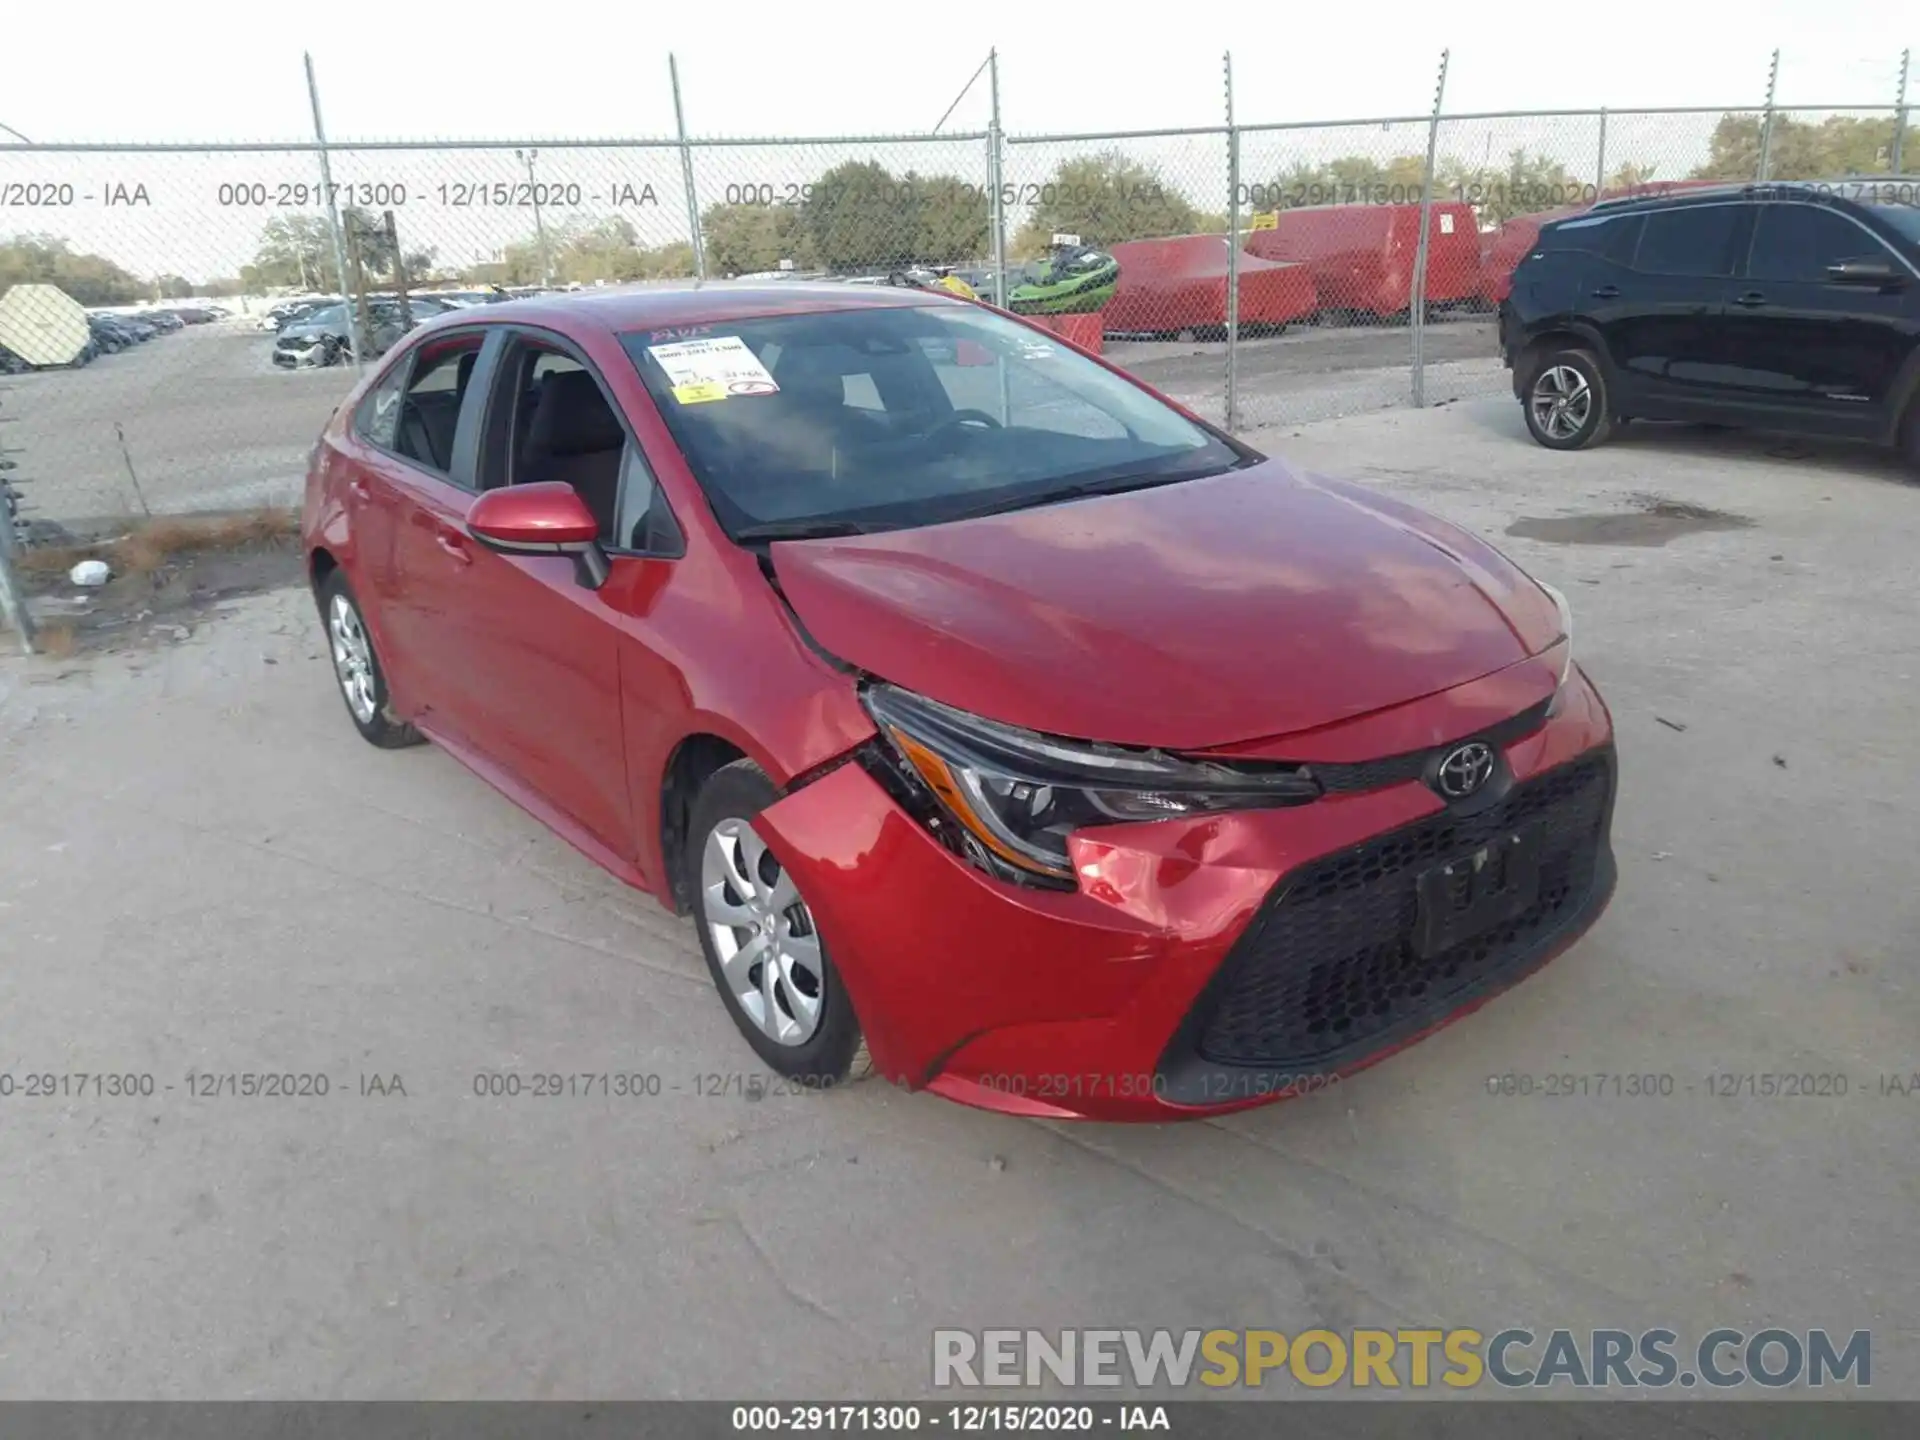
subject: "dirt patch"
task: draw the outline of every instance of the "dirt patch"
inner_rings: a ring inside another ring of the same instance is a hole
[[[1636,509],[1620,512],[1551,517],[1524,517],[1507,526],[1506,534],[1558,544],[1658,547],[1681,535],[1749,528],[1755,522],[1741,515],[1654,496],[1635,497]]]
[[[52,658],[185,639],[223,600],[299,584],[305,579],[296,513],[274,509],[145,521],[98,543],[29,548],[19,554],[19,567],[38,631],[36,649]],[[84,560],[104,560],[112,575],[104,586],[82,588],[68,578],[73,566]]]

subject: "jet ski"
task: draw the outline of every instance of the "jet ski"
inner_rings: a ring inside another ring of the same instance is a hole
[[[1115,292],[1120,271],[1120,264],[1113,255],[1088,245],[1070,244],[1057,246],[1040,275],[1010,291],[1007,308],[1017,314],[1050,315],[1089,313],[1100,310]]]

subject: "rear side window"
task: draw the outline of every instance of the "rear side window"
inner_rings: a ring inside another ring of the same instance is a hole
[[[1647,213],[1633,268],[1647,274],[1708,278],[1730,276],[1732,242],[1741,218],[1741,207],[1733,205],[1704,205]]]
[[[410,360],[404,358],[364,398],[355,415],[354,427],[357,434],[366,441],[382,449],[393,449],[396,439],[403,400],[411,367]]]
[[[1886,260],[1890,258],[1880,241],[1845,216],[1821,207],[1801,204],[1774,204],[1759,206],[1747,269],[1748,278],[1775,282],[1824,283],[1828,267],[1849,260]]]

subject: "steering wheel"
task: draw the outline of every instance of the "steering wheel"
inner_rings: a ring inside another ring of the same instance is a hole
[[[933,425],[923,434],[923,440],[932,441],[964,426],[972,425],[995,429],[1003,428],[1000,421],[990,414],[978,409],[967,408],[956,410]]]

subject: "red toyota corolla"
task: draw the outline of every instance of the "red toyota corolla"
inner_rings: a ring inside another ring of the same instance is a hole
[[[430,738],[613,873],[694,919],[719,996],[758,1056],[782,1075],[825,1086],[871,1066],[897,1083],[1024,1115],[1162,1119],[1232,1109],[1312,1089],[1379,1059],[1506,987],[1585,932],[1613,894],[1611,717],[1573,658],[1566,601],[1473,536],[1392,499],[1269,460],[1104,363],[991,308],[924,292],[782,285],[540,299],[448,315],[413,333],[337,410],[313,453],[303,518],[315,589],[352,721],[377,746]]]

